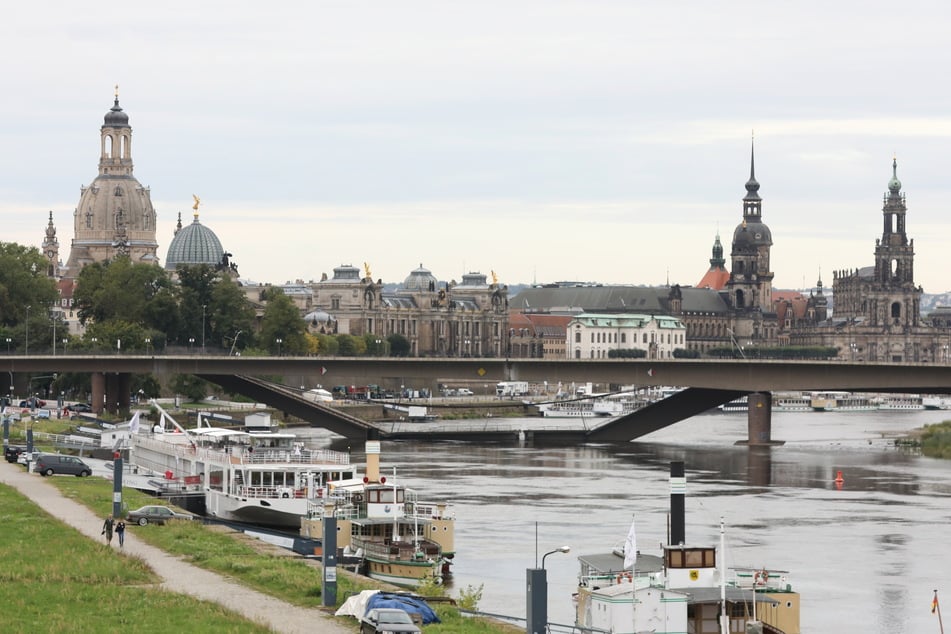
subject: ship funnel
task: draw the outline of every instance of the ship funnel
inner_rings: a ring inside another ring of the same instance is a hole
[[[685,467],[683,461],[671,461],[670,466],[670,535],[669,544],[674,545],[680,545],[685,544],[685,498],[686,488]]]
[[[381,442],[378,440],[368,440],[365,447],[366,457],[366,470],[365,475],[367,483],[376,483],[380,482],[380,460]]]

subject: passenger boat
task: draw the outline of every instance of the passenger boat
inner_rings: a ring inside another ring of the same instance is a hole
[[[916,394],[887,394],[882,397],[878,408],[882,410],[901,411],[914,411],[926,409],[921,395]]]
[[[772,399],[772,405],[771,410],[776,412],[813,411],[812,401],[810,397],[801,393],[774,393]],[[720,411],[728,413],[737,412],[748,412],[748,397],[744,396],[719,406]]]
[[[214,517],[269,526],[299,528],[301,519],[307,514],[308,504],[323,497],[327,482],[357,478],[357,470],[347,453],[306,447],[294,434],[269,430],[269,415],[255,414],[263,426],[234,429],[208,426],[200,414],[197,428],[185,430],[154,401],[162,420],[150,430],[137,429],[137,417],[133,418],[128,439],[130,464],[139,472],[147,471],[161,476],[169,489],[179,494],[204,494],[205,512]]]
[[[364,562],[365,573],[372,578],[398,585],[415,586],[428,582],[440,584],[448,573],[454,554],[454,516],[449,504],[420,501],[415,491],[380,474],[379,465],[380,441],[367,441],[367,468],[365,478],[328,482],[325,497],[310,503],[307,515],[301,521],[301,536],[322,539],[324,517],[335,517],[337,522],[337,545],[347,555],[361,557]]]
[[[811,393],[811,406],[814,411],[869,411],[879,409],[879,403],[875,400],[867,396],[840,391],[821,391]]]
[[[944,410],[951,409],[951,398],[946,396],[934,395],[922,396],[922,404],[925,410]]]
[[[726,567],[724,528],[721,521],[720,546],[690,546],[683,543],[662,545],[660,555],[643,554],[636,549],[633,526],[623,549],[617,547],[610,553],[579,556],[580,570],[576,601],[576,629],[591,632],[677,634],[688,632],[700,634],[719,634],[723,632],[765,632],[769,634],[800,634],[800,597],[789,584],[787,571],[754,567]],[[685,491],[685,479],[674,477],[672,468],[670,532],[682,540],[684,533],[683,503],[675,504],[673,499]],[[728,619],[725,629],[721,629],[721,620]]]
[[[630,413],[648,404],[648,400],[638,397],[632,393],[618,393],[616,394],[596,394],[586,398],[556,401],[548,403],[540,403],[536,406],[541,416],[548,418],[619,417]]]

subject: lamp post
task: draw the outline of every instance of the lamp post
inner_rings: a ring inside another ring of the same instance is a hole
[[[6,337],[6,342],[8,350],[8,355],[10,354],[11,350],[11,346],[12,340],[10,337]]]
[[[278,350],[278,354],[277,356],[281,357],[281,346],[283,342],[283,338],[276,338],[275,342],[276,342]]]
[[[152,339],[150,338],[145,338],[144,342],[146,346],[147,356],[149,356],[150,355]]]
[[[91,340],[94,355],[96,352],[98,341],[97,337],[92,337]]]
[[[236,343],[240,334],[242,334],[243,330],[238,330],[235,335],[233,339],[233,341],[230,352],[229,351],[229,356],[233,356],[234,354]]]
[[[190,355],[192,351],[192,347],[195,341],[195,339],[194,337],[190,337],[188,340],[189,346],[189,353]]]
[[[68,342],[68,338],[64,338],[62,339],[63,349],[63,354],[66,355],[67,353]]]
[[[547,588],[547,572],[545,568],[546,558],[550,555],[556,553],[567,553],[571,550],[569,546],[563,546],[543,554],[541,568],[527,569],[527,588],[526,633],[531,634],[545,634],[548,630],[548,620],[547,609],[548,605]]]
[[[29,355],[29,319],[31,307],[30,305],[26,305],[26,320],[25,343],[25,355]]]
[[[201,347],[201,351],[203,355],[205,352],[205,331],[206,309],[207,305],[202,304],[202,324]]]

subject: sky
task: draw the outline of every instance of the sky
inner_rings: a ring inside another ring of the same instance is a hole
[[[476,271],[510,284],[569,280],[610,284],[697,284],[709,266],[713,241],[719,232],[728,258],[733,231],[741,221],[753,134],[763,214],[773,236],[771,263],[776,288],[832,287],[833,272],[872,265],[894,156],[908,204],[907,233],[915,242],[917,283],[931,294],[951,289],[944,251],[951,235],[951,163],[950,4],[935,1],[735,2],[506,0],[436,1],[181,2],[100,4],[40,0],[6,7],[0,29],[0,63],[4,86],[0,112],[0,240],[39,246],[51,211],[66,260],[80,191],[98,174],[100,128],[118,83],[120,104],[130,118],[135,177],[150,190],[158,216],[159,258],[164,261],[179,213],[189,223],[193,193],[202,197],[201,222],[215,231],[244,278],[258,282],[315,281],[341,264],[370,265],[374,277],[397,283],[421,264],[445,281]]]

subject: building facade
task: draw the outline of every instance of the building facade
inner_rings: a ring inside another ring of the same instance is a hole
[[[669,316],[660,315],[583,313],[574,317],[568,324],[566,348],[568,352],[567,359],[602,359],[609,358],[611,351],[641,350],[647,359],[672,359],[676,349],[684,349],[686,344],[685,327],[679,319]]]
[[[813,300],[816,310],[801,321],[793,331],[792,338],[796,344],[831,346],[838,349],[840,358],[852,362],[947,363],[948,334],[940,319],[928,320],[921,315],[921,298],[924,290],[914,281],[914,240],[907,235],[907,205],[901,182],[897,176],[897,159],[893,159],[892,175],[883,198],[882,235],[875,241],[873,266],[835,271],[833,281],[833,308],[831,316],[825,315],[825,300],[820,281]]]
[[[128,116],[120,106],[117,91],[113,107],[106,114],[100,132],[100,150],[99,173],[89,186],[81,188],[80,200],[74,212],[74,235],[68,260],[62,272],[63,277],[75,278],[86,264],[105,261],[120,255],[127,255],[134,263],[145,262],[157,265],[156,214],[151,201],[149,188],[142,186],[133,174],[132,143],[132,131]]]

